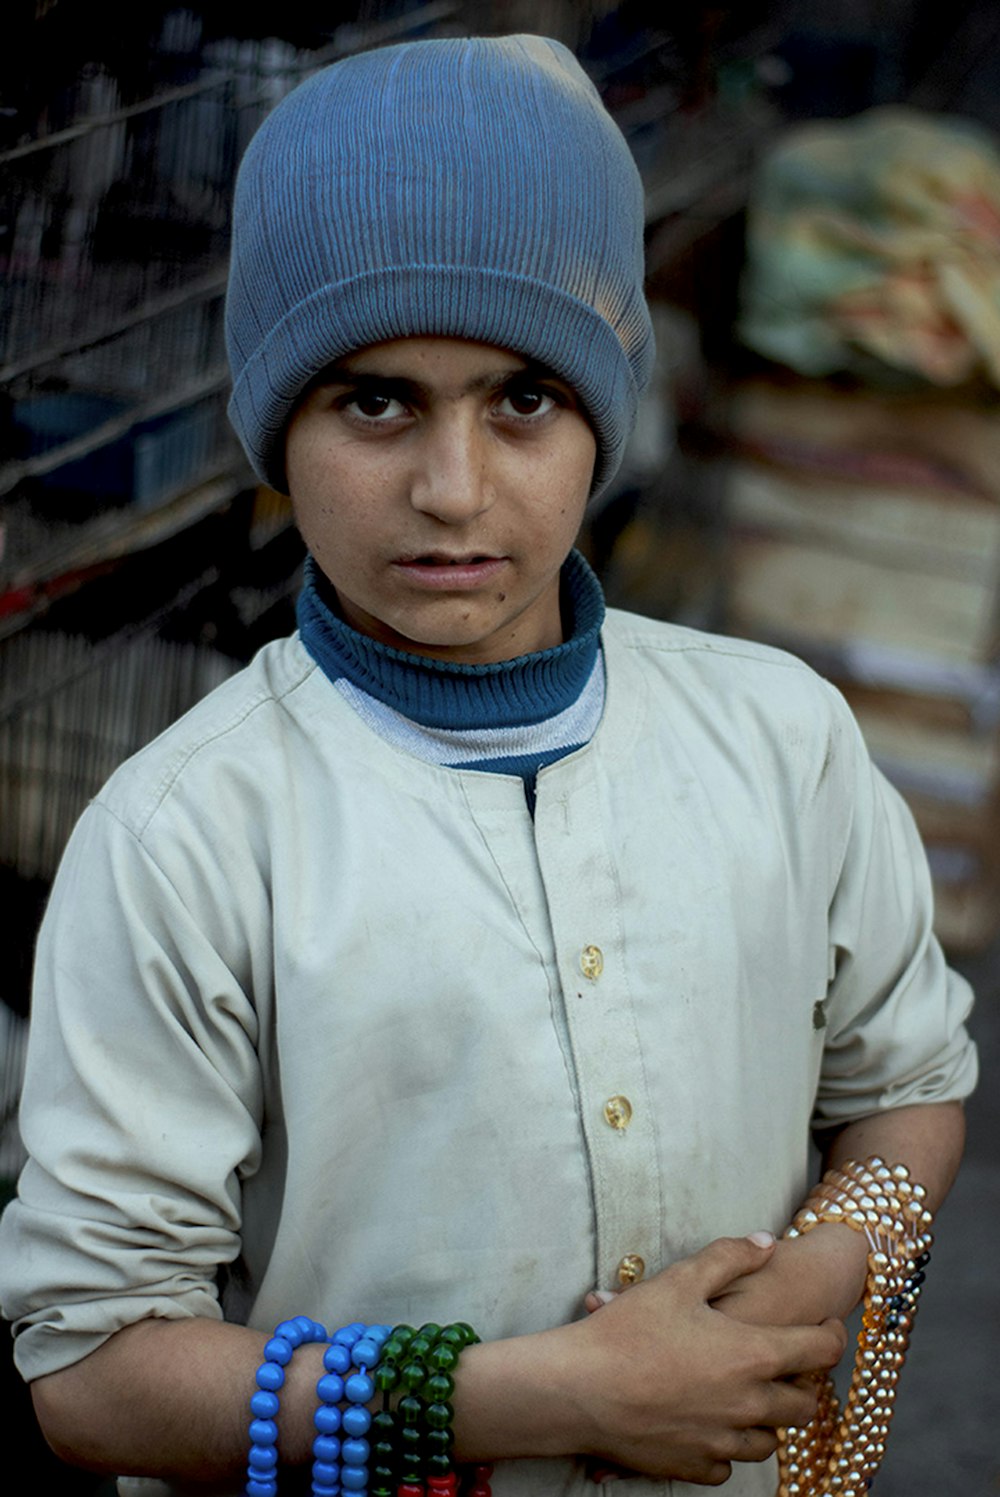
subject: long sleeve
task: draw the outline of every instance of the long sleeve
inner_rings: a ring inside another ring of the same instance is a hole
[[[933,931],[933,898],[926,858],[908,808],[870,760],[852,719],[844,733],[846,768],[850,776],[848,835],[829,916],[830,984],[827,1001],[816,1018],[827,1025],[815,1121],[824,1126],[837,1125],[873,1112],[910,1104],[948,1100],[966,1095],[976,1081],[976,1053],[963,1027],[973,998],[966,982],[948,967]]]
[[[215,1273],[240,1251],[241,1183],[259,1164],[262,1103],[255,1008],[212,940],[212,911],[206,900],[196,916],[134,835],[99,804],[88,810],[69,845],[40,937],[32,1028],[22,1114],[29,1159],[17,1200],[4,1216],[5,1313],[21,1321],[18,1362],[26,1376],[76,1360],[121,1326],[144,1316],[220,1316]],[[51,1285],[59,1285],[59,1304],[48,1299]]]

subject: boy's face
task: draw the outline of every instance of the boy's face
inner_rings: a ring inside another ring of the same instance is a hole
[[[559,606],[559,572],[580,527],[591,485],[596,453],[595,438],[572,391],[556,377],[510,352],[460,340],[423,336],[369,346],[330,368],[299,404],[287,433],[286,470],[297,521],[310,551],[336,591],[343,616],[356,630],[400,649],[454,662],[491,663],[557,645],[563,638]]]

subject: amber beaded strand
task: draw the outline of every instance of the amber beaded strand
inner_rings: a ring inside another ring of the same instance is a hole
[[[819,1377],[819,1402],[815,1418],[803,1429],[780,1429],[778,1451],[779,1477],[777,1497],[860,1497],[867,1492],[883,1458],[900,1375],[929,1256],[931,1217],[924,1204],[925,1192],[902,1164],[890,1166],[875,1155],[863,1163],[848,1160],[826,1174],[795,1217],[785,1236],[797,1237],[822,1222],[840,1222],[865,1235],[870,1249],[861,1325],[850,1387],[842,1412],[831,1377]]]

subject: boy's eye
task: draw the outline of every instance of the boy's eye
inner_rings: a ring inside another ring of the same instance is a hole
[[[539,417],[548,413],[555,404],[553,396],[537,386],[526,386],[509,388],[505,393],[500,403],[500,409],[503,414],[514,414],[520,417]]]
[[[372,390],[367,391],[361,390],[353,393],[345,403],[345,408],[353,411],[365,419],[371,421],[378,421],[396,418],[405,411],[400,401],[388,394]]]

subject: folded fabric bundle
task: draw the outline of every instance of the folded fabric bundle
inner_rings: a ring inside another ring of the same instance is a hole
[[[848,121],[817,123],[791,132],[764,161],[751,199],[740,337],[751,348],[804,374],[870,373],[880,365],[910,372],[938,385],[956,385],[978,374],[1000,387],[1000,154],[990,134],[967,121],[893,107],[873,110]]]

